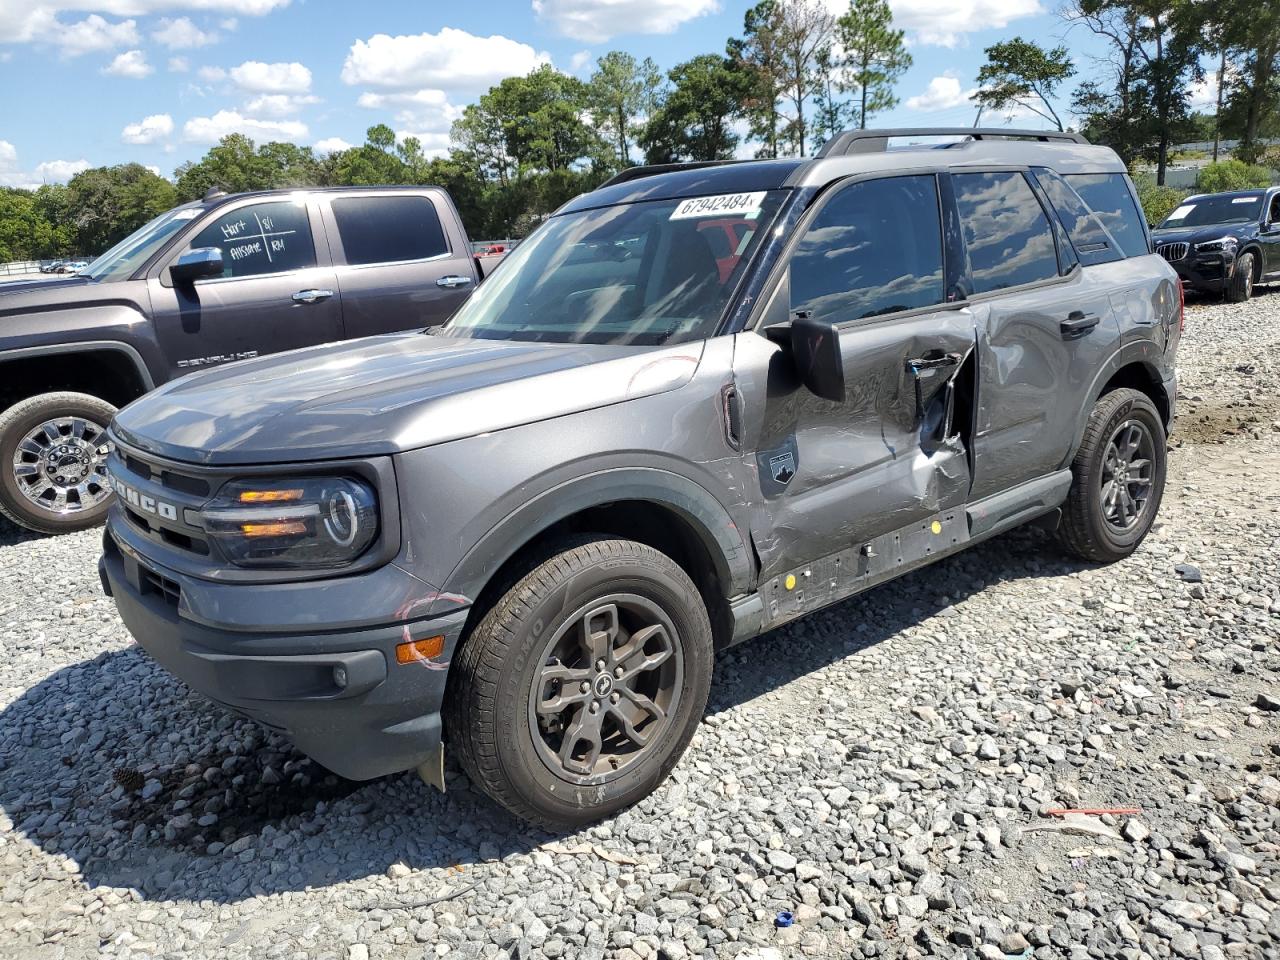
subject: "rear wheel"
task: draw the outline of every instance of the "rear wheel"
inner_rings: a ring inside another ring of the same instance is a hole
[[[445,713],[448,739],[473,783],[518,816],[551,829],[572,828],[615,813],[650,794],[667,775],[685,749],[704,710],[712,671],[712,640],[707,614],[697,590],[685,572],[665,554],[633,541],[599,538],[565,542],[506,592],[473,630],[455,661]]]
[[[106,429],[117,408],[89,394],[60,392],[39,395],[20,402],[0,415],[0,512],[23,527],[42,533],[56,534],[89,528],[103,521],[110,504],[111,492],[106,473]]]
[[[1242,302],[1247,300],[1252,296],[1254,280],[1254,253],[1246,252],[1236,260],[1233,271],[1227,282],[1226,293],[1226,299],[1231,302]]]
[[[1100,397],[1090,416],[1083,439],[1072,465],[1073,481],[1064,509],[1058,535],[1068,550],[1085,560],[1110,563],[1131,555],[1149,531],[1160,507],[1166,476],[1166,435],[1161,417],[1149,398],[1137,390],[1124,388]]]

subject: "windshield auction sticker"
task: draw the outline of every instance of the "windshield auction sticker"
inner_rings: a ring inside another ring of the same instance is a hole
[[[753,219],[759,215],[766,193],[762,192],[752,192],[692,198],[681,202],[670,215],[669,221],[718,216],[729,216]]]
[[[1187,204],[1177,208],[1165,218],[1169,221],[1184,219],[1191,211],[1195,209],[1195,204]]]

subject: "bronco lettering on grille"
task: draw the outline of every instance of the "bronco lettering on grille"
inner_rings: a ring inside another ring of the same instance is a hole
[[[113,489],[119,497],[140,512],[156,515],[164,519],[177,522],[178,517],[177,506],[158,500],[135,489],[114,476],[110,476],[110,482]]]

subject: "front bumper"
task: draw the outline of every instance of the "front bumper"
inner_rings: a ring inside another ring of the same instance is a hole
[[[336,631],[278,632],[235,630],[196,622],[180,614],[181,594],[189,578],[156,565],[116,538],[108,527],[99,568],[104,590],[113,598],[125,626],[153,659],[200,693],[287,736],[301,751],[341,776],[362,780],[414,768],[434,757],[441,744],[440,708],[444,697],[448,663],[466,621],[466,609],[428,620]],[[444,652],[437,658],[398,665],[395,653],[397,643],[444,635]],[[243,585],[200,583],[200,590],[243,591]],[[312,622],[306,609],[297,610],[300,626]],[[310,581],[317,594],[327,588],[326,581]]]
[[[1168,261],[1178,274],[1185,285],[1196,290],[1215,293],[1222,292],[1231,274],[1235,260],[1234,254],[1214,253],[1198,253],[1191,251],[1187,256],[1175,261]]]

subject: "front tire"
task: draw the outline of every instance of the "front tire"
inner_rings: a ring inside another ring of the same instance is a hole
[[[1235,261],[1234,269],[1227,282],[1226,291],[1226,299],[1231,302],[1243,302],[1248,300],[1252,295],[1254,280],[1254,253],[1246,252]]]
[[[1084,437],[1072,465],[1073,481],[1064,508],[1058,536],[1068,551],[1085,560],[1107,563],[1122,559],[1134,552],[1151,528],[1159,509],[1165,483],[1167,444],[1163,421],[1149,398],[1137,390],[1123,388],[1100,397],[1089,418]]]
[[[39,533],[58,534],[90,528],[102,522],[113,499],[106,474],[106,429],[117,409],[99,398],[71,391],[40,394],[22,401],[0,414],[0,513],[19,525]]]
[[[691,579],[671,558],[648,546],[629,540],[589,537],[565,541],[505,593],[476,625],[453,663],[445,714],[448,741],[473,783],[515,815],[551,830],[571,829],[621,811],[651,793],[668,774],[685,749],[704,711],[712,673],[712,637],[707,612]]]

